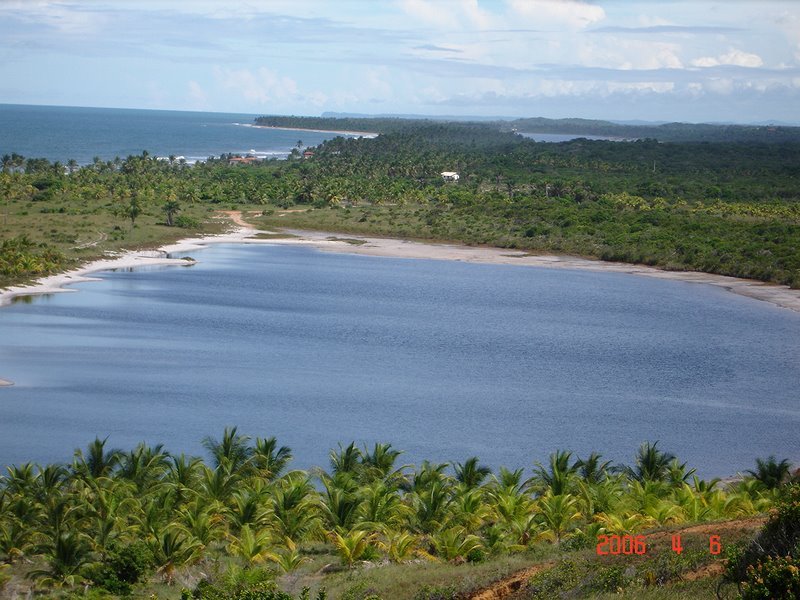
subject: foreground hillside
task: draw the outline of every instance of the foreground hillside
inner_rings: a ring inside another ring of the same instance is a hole
[[[76,452],[72,463],[42,466],[26,464],[9,467],[0,484],[0,592],[6,597],[30,594],[52,597],[111,597],[279,598],[304,597],[304,587],[318,598],[382,599],[491,598],[549,598],[564,591],[576,598],[631,589],[640,597],[675,597],[718,586],[723,556],[731,559],[728,578],[737,582],[751,579],[747,563],[791,574],[792,563],[772,565],[763,554],[794,554],[800,530],[800,488],[790,484],[788,461],[760,460],[751,475],[737,482],[705,481],[657,444],[643,443],[629,466],[609,464],[598,453],[579,459],[567,451],[556,451],[545,464],[535,463],[532,473],[502,469],[493,473],[474,457],[451,464],[400,465],[401,453],[385,443],[362,449],[351,443],[330,452],[330,467],[309,472],[288,470],[292,452],[272,438],[251,439],[232,428],[219,439],[204,440],[210,460],[169,454],[162,446],[139,446],[129,451],[111,450],[101,439]],[[765,519],[764,515],[777,507],[758,545],[758,551],[745,549]]]

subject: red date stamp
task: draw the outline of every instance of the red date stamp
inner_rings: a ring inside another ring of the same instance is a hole
[[[648,548],[648,541],[646,535],[597,535],[596,555],[601,556],[615,556],[622,555],[626,556],[635,555],[643,555],[647,554]],[[722,545],[720,535],[711,535],[709,538],[709,553],[714,556],[719,555],[722,551]],[[680,533],[671,536],[671,550],[677,554],[681,554],[684,550]]]

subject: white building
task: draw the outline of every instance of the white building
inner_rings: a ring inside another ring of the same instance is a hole
[[[446,181],[458,181],[459,179],[459,174],[456,172],[441,172],[441,174],[442,178]]]

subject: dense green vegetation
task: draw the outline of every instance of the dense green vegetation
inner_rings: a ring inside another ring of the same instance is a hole
[[[97,161],[82,168],[15,156],[4,157],[0,183],[0,205],[4,210],[0,238],[0,285],[39,275],[114,248],[144,246],[179,237],[181,227],[203,232],[213,228],[209,219],[214,209],[253,204],[265,212],[264,226],[289,226],[492,245],[541,252],[565,253],[684,270],[696,270],[800,286],[800,143],[660,143],[652,139],[626,143],[582,140],[558,144],[536,143],[487,123],[444,123],[387,119],[384,133],[373,139],[335,138],[314,149],[313,157],[302,160],[296,148],[289,161],[272,161],[251,165],[230,165],[225,157],[192,166],[140,156],[109,162]],[[452,170],[460,173],[459,182],[444,182],[439,173]],[[309,211],[281,212],[296,206]]]
[[[658,125],[644,124],[623,124],[606,121],[573,118],[569,119],[525,118],[520,119],[497,121],[483,121],[478,125],[488,130],[494,130],[610,137],[625,139],[653,139],[664,142],[723,142],[800,143],[800,127],[765,125],[760,126],[671,123]],[[263,116],[256,119],[256,123],[262,126],[384,133],[388,133],[429,124],[447,122],[440,118],[344,117]]]
[[[531,562],[578,551],[570,560],[583,561],[593,553],[598,534],[634,535],[655,528],[752,516],[771,508],[789,479],[788,462],[763,461],[752,476],[730,485],[696,478],[694,471],[654,444],[644,443],[630,466],[612,465],[596,453],[579,460],[568,451],[556,451],[545,464],[536,463],[530,477],[521,470],[492,472],[475,458],[451,464],[400,465],[401,453],[386,443],[363,449],[351,444],[331,451],[328,470],[289,471],[292,452],[272,438],[249,439],[232,427],[219,439],[204,440],[210,460],[170,454],[161,446],[140,445],[129,451],[112,450],[99,438],[75,455],[71,464],[11,466],[0,481],[0,558],[5,585],[65,594],[84,587],[120,596],[148,589],[175,598],[184,587],[199,598],[279,598],[276,580],[294,594],[306,583],[316,591],[327,584],[336,599],[355,586],[354,569],[369,562],[388,578],[377,583],[391,589],[399,567],[421,568],[415,585],[404,570],[405,596],[389,595],[385,598],[412,597],[422,586],[457,580],[459,595]],[[782,519],[797,531],[796,508]],[[692,568],[703,561],[696,556],[679,567]],[[312,575],[326,565],[327,581]],[[665,575],[649,585],[666,584],[671,578]],[[441,568],[425,571],[418,561]]]

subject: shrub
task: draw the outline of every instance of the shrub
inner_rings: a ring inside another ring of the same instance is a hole
[[[573,561],[566,559],[560,562],[557,566],[553,568],[534,575],[529,581],[527,585],[527,589],[528,597],[534,600],[545,600],[555,597],[560,593],[568,592],[580,584],[579,570],[577,564]]]
[[[783,557],[768,557],[762,561],[748,567],[746,577],[741,588],[743,600],[792,600],[800,598],[800,562],[789,556]]]
[[[750,575],[749,567],[755,567],[769,558],[788,557],[797,559],[800,552],[800,485],[792,484],[785,488],[778,502],[769,519],[755,540],[742,550],[733,552],[729,557],[725,575],[728,580],[738,582],[747,580]]]
[[[457,600],[458,596],[458,592],[454,586],[436,586],[424,585],[415,595],[413,600]]]
[[[602,568],[597,571],[593,587],[599,591],[615,593],[620,592],[625,588],[629,581],[625,574],[625,569],[620,566],[609,566],[611,567]]]
[[[339,600],[382,600],[382,598],[376,593],[374,589],[368,587],[366,581],[359,581],[344,592]]]
[[[174,225],[180,228],[195,229],[200,227],[200,222],[196,219],[192,217],[185,215],[177,215],[174,220]]]
[[[181,228],[199,228],[199,222],[195,219],[186,215],[179,215],[174,218],[174,226]]]
[[[143,580],[145,576],[154,566],[154,559],[151,551],[145,543],[140,541],[124,546],[112,545],[105,559],[90,570],[89,577],[95,584],[113,593],[121,595],[127,595],[131,593],[133,585]]]
[[[199,600],[296,600],[294,596],[277,589],[275,583],[271,581],[245,585],[232,586],[218,586],[206,581],[201,581],[194,591],[182,590],[181,599],[186,600],[194,599]],[[309,588],[304,588],[297,600],[311,600]],[[322,589],[314,596],[315,600],[326,600],[327,596],[326,591]]]

